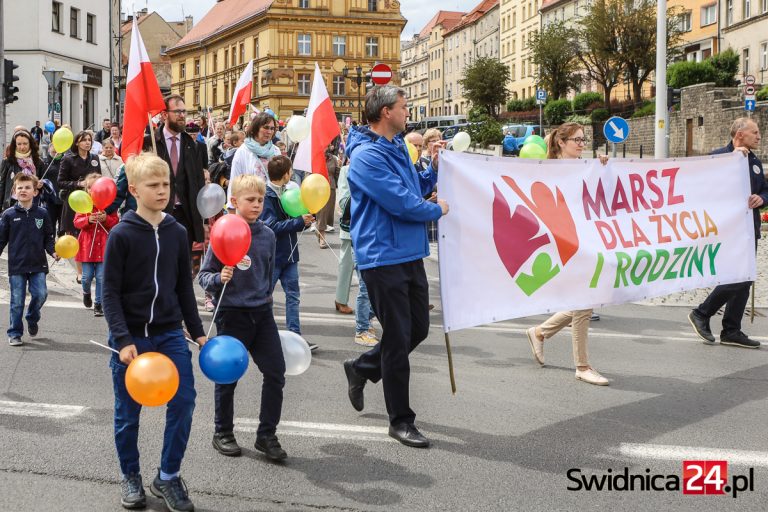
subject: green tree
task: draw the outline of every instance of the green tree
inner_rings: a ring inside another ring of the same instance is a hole
[[[577,88],[581,81],[580,66],[578,55],[578,32],[563,21],[557,21],[544,27],[541,32],[535,31],[529,41],[528,47],[532,53],[532,59],[538,70],[537,85],[547,90],[552,98],[556,100],[566,96],[569,90]]]
[[[740,59],[738,54],[733,49],[729,48],[724,51],[712,56],[706,60],[714,67],[717,73],[716,80],[716,85],[721,87],[736,86],[735,76],[738,72]]]
[[[497,59],[486,57],[480,57],[464,70],[463,78],[458,82],[464,91],[464,95],[474,106],[483,108],[491,118],[498,119],[500,105],[505,105],[509,94],[507,88],[510,72],[508,66],[502,63]]]
[[[606,109],[611,113],[611,92],[623,77],[625,66],[619,55],[620,51],[620,39],[619,30],[624,12],[622,0],[596,0],[588,12],[581,20],[581,28],[579,32],[580,46],[578,56],[585,68],[587,76],[599,84],[603,89]]]

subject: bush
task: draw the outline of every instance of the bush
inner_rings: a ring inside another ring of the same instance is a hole
[[[585,92],[576,95],[573,100],[572,105],[574,112],[588,112],[591,106],[596,103],[602,104],[604,102],[604,98],[602,94],[597,92]]]
[[[535,108],[536,106],[535,98],[532,97],[521,100],[510,100],[507,104],[507,112],[521,112],[531,110]]]
[[[734,78],[738,72],[740,60],[739,56],[733,49],[729,48],[723,52],[712,56],[705,61],[711,65],[716,71],[715,81],[717,86],[722,87],[728,87],[737,85]]]
[[[667,71],[667,85],[675,88],[679,88],[697,84],[717,81],[718,75],[717,69],[708,61],[703,62],[681,61],[668,66]]]
[[[544,108],[544,117],[547,123],[551,125],[558,125],[563,123],[566,117],[572,113],[571,101],[564,99],[550,101]]]
[[[492,144],[498,145],[502,143],[503,139],[502,125],[498,122],[490,117],[486,114],[478,119],[474,123],[469,125],[467,130],[474,144],[485,148]]]
[[[572,114],[565,119],[565,122],[574,122],[583,125],[587,125],[591,123],[591,117],[588,115]]]
[[[592,111],[590,117],[593,124],[602,122],[612,117],[606,108],[599,108]]]
[[[759,101],[763,101],[768,100],[768,85],[766,85],[761,88],[756,94],[756,99]]]
[[[479,122],[488,117],[487,109],[481,106],[474,106],[468,110],[467,119],[470,122]]]
[[[632,116],[633,118],[642,117],[650,115],[655,115],[655,100],[647,100],[643,102],[642,106],[635,111]]]

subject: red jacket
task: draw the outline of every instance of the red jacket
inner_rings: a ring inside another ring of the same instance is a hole
[[[106,220],[102,223],[89,223],[89,214],[76,213],[74,219],[74,226],[80,230],[78,238],[79,250],[74,259],[79,262],[103,262],[104,253],[109,230],[119,222],[118,214],[115,212],[107,215]],[[99,210],[94,209],[92,213],[100,213]]]

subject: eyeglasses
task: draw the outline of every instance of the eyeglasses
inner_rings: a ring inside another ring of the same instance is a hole
[[[167,110],[167,113],[173,113],[177,115],[184,116],[186,115],[188,111],[183,109],[176,109],[174,110]]]
[[[580,137],[578,138],[566,138],[565,140],[569,141],[567,140],[573,141],[578,145],[582,145],[586,144],[590,142],[590,139],[586,138],[582,138]]]
[[[263,126],[259,128],[264,130],[271,131],[275,131],[276,129],[276,127],[272,126]]]

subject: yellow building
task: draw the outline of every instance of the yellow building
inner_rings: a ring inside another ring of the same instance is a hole
[[[501,0],[500,23],[500,33],[501,61],[509,67],[510,71],[509,91],[512,99],[523,99],[535,96],[536,82],[533,61],[527,45],[534,33],[540,29],[539,0]]]
[[[683,59],[699,62],[718,52],[718,25],[717,20],[718,2],[714,0],[671,0],[668,8],[676,8],[681,11],[680,27],[683,31],[683,41],[681,45],[683,50]]]
[[[282,118],[303,113],[308,104],[315,62],[319,65],[339,119],[348,116],[358,120],[365,94],[365,75],[378,62],[389,64],[393,71],[392,83],[399,84],[400,41],[399,36],[406,23],[397,0],[220,0],[178,44],[166,51],[172,62],[172,91],[184,96],[188,109],[202,111],[207,107],[212,108],[215,115],[228,113],[233,90],[248,62],[253,59],[254,78],[251,103],[259,109],[270,108]]]
[[[446,102],[447,94],[445,87],[445,55],[443,34],[455,27],[461,20],[465,13],[450,11],[439,11],[421,32],[425,33],[429,27],[428,45],[429,65],[429,80],[428,84],[429,96],[429,116],[437,116],[450,115],[450,105]]]

